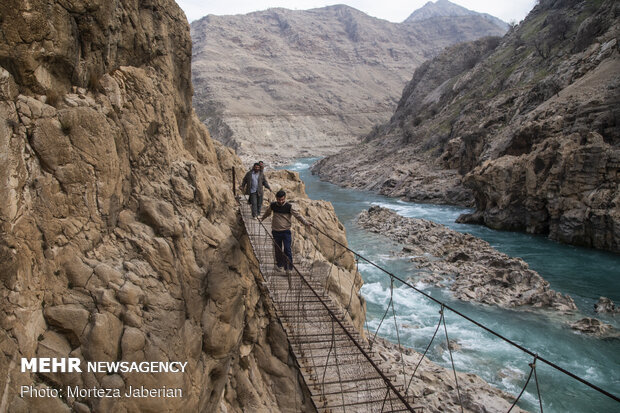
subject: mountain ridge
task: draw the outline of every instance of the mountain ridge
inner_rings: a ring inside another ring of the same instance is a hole
[[[618,44],[620,6],[610,1],[597,2],[541,0],[523,22],[495,44],[482,40],[455,46],[419,67],[405,88],[392,119],[367,136],[364,145],[320,161],[314,169],[323,178],[342,185],[360,187],[416,201],[476,206],[477,213],[460,218],[461,222],[481,223],[497,229],[517,230],[544,234],[555,240],[614,251],[620,251],[618,174],[620,131],[617,121],[619,114],[620,62]],[[371,155],[377,160],[371,163],[365,160]],[[347,174],[343,165],[354,171]]]
[[[338,5],[309,10],[296,11],[280,8],[233,16],[208,16],[192,23],[193,55],[192,76],[195,90],[194,107],[215,138],[234,148],[249,163],[253,156],[283,162],[299,156],[320,155],[332,153],[357,141],[377,123],[386,121],[414,67],[456,41],[491,34],[502,34],[503,30],[478,16],[465,16],[454,19],[444,17],[410,24],[393,23],[373,17],[348,6]],[[286,143],[291,141],[297,142],[294,148]]]

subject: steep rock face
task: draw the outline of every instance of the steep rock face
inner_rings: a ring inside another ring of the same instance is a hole
[[[448,126],[429,122],[421,125],[412,132],[399,130],[412,118],[432,105],[437,108],[429,110],[436,111],[440,107],[439,101],[443,92],[451,87],[450,80],[472,67],[485,56],[492,52],[499,42],[499,38],[485,38],[473,42],[451,47],[431,61],[424,62],[415,72],[413,78],[406,87],[397,109],[389,124],[375,131],[376,136],[370,135],[364,144],[357,147],[323,159],[311,167],[314,174],[318,173],[321,177],[339,185],[357,187],[378,192],[385,195],[402,197],[410,201],[436,203],[448,203],[466,205],[473,205],[473,194],[462,186],[462,177],[458,170],[444,168],[440,165],[434,165],[431,153],[440,142],[446,139],[450,130]],[[421,118],[417,118],[412,121],[419,124]],[[423,147],[416,143],[424,139]]]
[[[121,2],[10,1],[0,4],[0,190],[0,367],[0,409],[15,412],[42,411],[217,411],[221,404],[231,411],[309,411],[313,409],[291,356],[283,330],[259,282],[258,268],[238,216],[230,179],[230,168],[242,166],[231,150],[213,141],[191,108],[189,25],[179,7],[171,0]],[[187,361],[185,373],[21,373],[21,357],[77,357],[84,361]],[[118,388],[180,388],[183,398],[100,398],[95,396],[48,398],[20,397],[20,385],[41,388]],[[363,302],[358,302],[354,318],[363,319]]]
[[[7,1],[2,4],[3,39],[0,55],[2,66],[12,73],[22,92],[41,94],[51,93],[54,97],[69,92],[72,86],[96,88],[99,77],[123,65],[139,67],[147,64],[156,69],[170,84],[175,93],[171,95],[182,134],[191,114],[191,100],[192,92],[190,71],[191,53],[191,42],[184,30],[171,30],[179,25],[185,26],[185,16],[178,7],[168,7],[170,2],[154,0],[144,3],[115,1],[107,2],[94,2],[36,1],[27,2]]]
[[[476,205],[481,211],[473,214],[460,217],[459,222],[481,221],[491,228],[521,230],[533,233],[548,233],[550,238],[566,243],[589,246],[619,252],[620,248],[620,194],[618,190],[620,163],[620,150],[604,142],[600,134],[593,132],[584,138],[578,134],[550,138],[535,146],[527,155],[507,156],[485,163],[466,176],[465,183],[477,193]]]
[[[356,165],[353,184],[373,182],[373,188],[389,195],[425,201],[425,182],[434,182],[438,195],[430,200],[465,205],[473,196],[463,197],[464,191],[472,190],[478,213],[466,220],[504,229],[515,229],[546,234],[560,241],[618,251],[618,182],[617,165],[620,137],[617,121],[619,114],[620,57],[618,43],[620,6],[615,2],[541,1],[521,24],[513,29],[496,45],[477,42],[454,49],[422,65],[404,91],[398,107],[390,122],[376,129],[365,144],[350,152],[323,161],[314,169],[324,178],[339,183],[347,179],[342,173],[342,164]],[[421,173],[420,183],[412,180],[415,173]],[[371,164],[366,160],[374,158],[378,161]],[[446,187],[456,188],[448,193]]]
[[[330,154],[351,144],[370,131],[373,125],[387,120],[413,68],[448,45],[489,35],[503,35],[504,29],[476,14],[452,17],[438,16],[426,20],[397,24],[374,18],[347,6],[340,5],[304,11],[274,9],[237,16],[208,16],[192,23],[193,59],[192,74],[196,93],[194,105],[199,116],[209,127],[215,138],[234,148],[244,160],[268,159],[282,161],[293,157]]]

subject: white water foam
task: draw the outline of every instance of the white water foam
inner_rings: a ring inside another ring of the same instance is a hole
[[[310,164],[305,163],[301,162],[297,162],[293,164],[286,167],[286,169],[296,171],[300,171],[304,170],[309,169],[310,165]]]
[[[571,268],[562,265],[558,253],[552,254],[556,249],[568,249],[531,236],[497,231],[478,226],[455,224],[453,220],[468,209],[445,206],[416,204],[351,190],[345,191],[329,185],[312,185],[320,181],[307,171],[308,160],[304,166],[291,168],[301,172],[313,198],[330,200],[347,228],[350,243],[363,255],[373,260],[378,253],[389,270],[403,277],[410,276],[413,266],[405,260],[401,262],[384,254],[395,247],[380,236],[365,232],[353,224],[353,217],[371,205],[379,205],[396,211],[405,216],[429,219],[460,231],[467,231],[485,239],[507,254],[539,259],[533,262],[541,274],[560,286],[574,287],[567,279],[565,272],[571,273],[588,290],[591,280],[574,273],[580,261],[588,262],[588,272],[596,263],[592,251],[570,250]],[[619,388],[618,347],[597,339],[579,336],[560,328],[544,328],[545,321],[534,314],[526,314],[463,302],[453,299],[448,292],[417,282],[416,287],[436,297],[511,339],[557,363],[566,369],[593,381],[604,388]],[[532,357],[511,346],[446,310],[446,322],[450,339],[456,341],[460,347],[453,355],[457,369],[476,373],[484,379],[516,396],[521,390],[529,373]],[[602,396],[585,391],[584,387],[539,363],[538,375],[544,390],[542,394],[545,412],[615,411],[616,406]],[[394,302],[400,337],[404,344],[423,352],[437,327],[439,307],[422,296],[410,295],[395,291]],[[389,277],[360,259],[360,270],[366,283],[361,291],[368,303],[368,322],[371,332],[378,327],[389,299]],[[446,350],[444,331],[442,325],[429,352],[429,358],[450,369],[449,354]],[[610,287],[614,279],[610,274],[617,273],[618,261],[603,256],[606,268],[593,271],[603,281],[592,285]],[[530,383],[523,397],[525,403],[520,405],[530,411],[538,411],[536,386]],[[380,336],[396,342],[394,319],[391,310],[381,326]]]

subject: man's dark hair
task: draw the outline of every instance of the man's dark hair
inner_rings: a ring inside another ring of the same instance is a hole
[[[286,192],[284,190],[280,190],[276,193],[276,197],[279,198],[286,196]]]
[[[253,164],[253,168],[255,166],[259,166],[261,165],[257,162]]]

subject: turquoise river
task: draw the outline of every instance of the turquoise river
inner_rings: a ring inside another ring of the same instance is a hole
[[[592,307],[601,295],[620,303],[620,255],[560,244],[542,237],[520,233],[497,231],[481,226],[456,224],[455,219],[468,209],[449,206],[410,203],[364,191],[343,188],[321,181],[310,173],[309,167],[316,158],[306,158],[284,168],[299,172],[310,198],[330,201],[346,229],[349,247],[403,278],[415,280],[416,267],[406,259],[395,257],[393,253],[402,247],[356,226],[355,219],[358,214],[372,205],[379,205],[394,210],[404,216],[428,219],[484,239],[498,250],[510,256],[520,257],[549,282],[554,290],[571,296],[579,308],[580,316],[592,316],[620,328],[620,316],[596,315]],[[620,339],[600,339],[581,334],[568,327],[566,323],[576,320],[578,316],[562,316],[544,311],[509,310],[455,300],[448,291],[417,283],[416,287],[546,359],[616,395],[620,395]],[[452,353],[457,370],[476,373],[490,383],[515,396],[520,392],[530,371],[531,356],[500,340],[450,311],[445,311],[449,340],[456,340],[461,349]],[[538,361],[537,372],[544,412],[582,412],[595,413],[620,412],[620,404]],[[401,343],[422,352],[429,343],[439,320],[439,306],[408,287],[400,285],[394,290],[394,300]],[[389,278],[374,267],[359,263],[364,282],[361,292],[367,302],[367,322],[371,333],[376,329],[390,299]],[[445,349],[445,337],[441,328],[428,354],[430,358],[444,367],[450,367],[449,353]],[[532,378],[519,404],[523,408],[533,412],[540,411],[536,386]],[[396,342],[396,331],[393,320],[382,324],[379,335]]]

